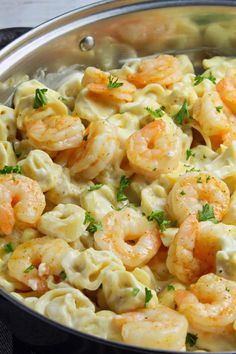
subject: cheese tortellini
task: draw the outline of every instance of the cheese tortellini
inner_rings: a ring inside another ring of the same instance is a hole
[[[58,204],[54,209],[42,215],[39,221],[38,226],[39,231],[50,236],[61,238],[69,242],[75,241],[77,239],[84,233],[86,229],[86,225],[84,224],[85,214],[85,210],[80,207],[73,204]],[[50,225],[54,225],[53,229],[50,229]]]
[[[71,251],[67,254],[62,263],[68,278],[68,281],[78,289],[82,289],[95,290],[99,288],[102,283],[106,273],[109,270],[114,270],[124,269],[122,262],[112,253],[108,251],[97,251],[91,248],[81,252],[77,251]]]

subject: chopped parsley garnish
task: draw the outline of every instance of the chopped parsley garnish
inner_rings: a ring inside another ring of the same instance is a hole
[[[47,104],[48,100],[45,94],[48,90],[48,89],[44,88],[46,89],[36,89],[35,94],[34,102],[33,107],[35,109],[37,109]]]
[[[148,303],[149,303],[153,296],[151,290],[145,287],[145,300],[144,307],[146,308]]]
[[[96,231],[104,229],[102,228],[102,224],[99,222],[97,223],[95,219],[92,217],[90,213],[86,211],[85,216],[84,223],[82,224],[86,225],[84,224],[89,224],[86,230],[91,233],[95,233]]]
[[[11,243],[7,243],[9,244],[4,245],[4,249],[5,253],[10,253],[14,251],[13,245]]]
[[[197,335],[193,334],[188,332],[186,338],[186,345],[190,345],[188,346],[192,347],[196,344],[198,337]]]
[[[88,191],[90,192],[93,191],[100,189],[103,185],[102,183],[98,183],[96,184],[95,184],[89,187]]]
[[[203,159],[206,159],[207,157],[204,153],[203,155]]]
[[[196,86],[202,82],[205,78],[203,75],[199,75],[195,77],[194,82],[194,86]]]
[[[129,185],[130,183],[130,179],[124,175],[123,175],[120,180],[120,183],[117,191],[116,196],[118,202],[124,201],[128,199],[124,193],[124,192]]]
[[[61,271],[59,275],[60,278],[63,282],[65,280],[67,276],[66,275],[65,271]]]
[[[152,211],[150,215],[146,218],[150,221],[151,221],[155,220],[157,223],[162,233],[163,232],[167,229],[165,228],[171,225],[171,221],[169,220],[168,219],[163,211]]]
[[[182,125],[185,119],[189,119],[190,118],[190,114],[188,110],[187,102],[185,99],[184,102],[181,108],[180,109],[173,117],[174,120],[177,124]]]
[[[124,83],[118,82],[118,78],[113,77],[110,75],[108,79],[109,81],[107,87],[108,88],[110,89],[117,88],[121,87],[123,84]]]
[[[140,292],[140,289],[138,288],[133,288],[132,291],[132,295],[135,296]]]
[[[170,291],[175,291],[175,287],[171,284],[170,284],[167,286],[167,290]]]
[[[208,77],[206,78],[209,80],[214,84],[216,84],[216,77],[213,76],[211,72],[210,72]]]
[[[211,72],[210,72],[208,77],[203,75],[199,75],[195,77],[194,82],[194,86],[196,86],[201,83],[204,79],[208,79],[209,80],[214,84],[216,84],[216,79],[212,74]]]
[[[163,111],[164,107],[162,106],[161,108],[154,110],[149,107],[147,107],[145,108],[148,113],[155,118],[159,118],[163,116],[166,113]]]
[[[206,184],[211,178],[211,176],[208,175],[206,178]]]
[[[215,217],[213,209],[213,206],[207,203],[203,205],[203,210],[198,212],[199,217],[199,221],[208,221],[208,220],[216,224],[217,223],[218,223],[217,219]]]
[[[180,193],[181,196],[185,195],[186,193],[182,190]]]
[[[226,287],[225,291],[226,290],[228,292],[230,292],[230,289]]]
[[[4,167],[1,171],[0,169],[0,174],[8,174],[13,173],[22,174],[22,171],[21,166],[17,165],[15,166],[4,166]]]
[[[216,106],[216,111],[220,113],[223,108],[223,106]]]
[[[88,139],[88,134],[83,137],[83,141],[87,141]]]
[[[23,271],[25,272],[23,273],[28,273],[34,269],[35,267],[32,265],[31,265]]]
[[[193,167],[191,169],[187,169],[186,172],[186,173],[193,172],[199,172],[200,170],[201,169],[197,169]]]
[[[198,177],[197,178],[197,183],[202,183],[202,177],[200,176]]]
[[[191,156],[194,157],[195,157],[195,153],[193,153],[191,149],[187,149],[186,152],[186,160],[188,160]]]
[[[67,102],[67,98],[63,97],[64,96],[59,96],[58,99],[64,103],[66,103]]]

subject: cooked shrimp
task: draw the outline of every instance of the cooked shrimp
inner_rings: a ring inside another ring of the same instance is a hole
[[[178,311],[185,315],[193,329],[205,331],[205,332],[220,333],[224,331],[233,331],[233,323],[236,318],[236,286],[235,282],[230,281],[211,273],[201,277],[196,284],[190,286],[190,291],[184,290],[177,290],[175,294],[175,300],[178,306]]]
[[[177,167],[182,155],[182,141],[178,131],[174,124],[164,120],[160,119],[148,124],[141,129],[130,136],[127,145],[127,156],[131,166],[135,172],[151,178],[156,178],[162,173],[170,172]]]
[[[119,212],[115,211],[110,212],[102,219],[103,231],[97,231],[94,235],[95,243],[98,248],[104,250],[110,250],[113,252],[122,260],[123,264],[131,268],[140,266],[146,264],[157,252],[161,244],[160,236],[157,228],[144,217],[134,210],[130,208],[127,208]]]
[[[175,275],[179,280],[185,283],[191,283],[197,280],[202,275],[211,272],[215,272],[216,266],[216,252],[218,251],[219,247],[216,236],[214,234],[214,225],[212,226],[210,231],[206,232],[201,232],[196,216],[190,215],[181,225],[176,235],[169,248],[166,264],[171,274]]]
[[[176,58],[170,55],[161,55],[156,58],[146,59],[141,61],[137,72],[128,76],[128,81],[132,82],[136,87],[141,88],[149,84],[153,83],[157,83],[164,86],[168,86],[173,84],[181,79],[182,75],[178,61]]]
[[[108,99],[112,101],[120,103],[129,102],[133,101],[135,90],[136,92],[136,87],[127,81],[122,79],[118,79],[109,75],[109,73],[104,72],[94,67],[90,67],[85,70],[83,79],[81,84],[86,87],[90,92],[99,96],[104,99]],[[109,88],[109,79],[117,82],[122,84],[118,87]]]
[[[145,347],[152,348],[179,350],[184,349],[187,332],[188,324],[185,317],[173,310],[159,304],[158,307],[154,309],[142,309],[138,311],[125,313],[118,315],[113,319],[113,323],[119,327],[122,327],[121,332],[124,342],[128,344]]]
[[[211,92],[206,92],[202,97],[198,99],[194,105],[193,110],[193,117],[199,124],[204,134],[211,136],[217,136],[222,137],[230,130],[230,126],[229,122],[224,105],[218,93],[213,91]]]
[[[202,211],[203,205],[207,203],[213,207],[214,215],[217,220],[220,221],[226,213],[228,209],[230,200],[230,193],[227,184],[212,174],[205,172],[200,172],[198,173],[187,173],[178,179],[168,196],[167,202],[168,210],[173,219],[177,219],[180,224],[186,219],[188,215],[196,215],[200,211]]]
[[[89,179],[93,179],[109,165],[114,160],[119,144],[118,138],[117,138],[114,126],[111,125],[105,121],[96,121],[91,123],[85,132],[83,137],[86,137],[78,147],[69,151],[67,154],[67,166],[70,167],[72,175],[78,175],[84,178]]]
[[[15,224],[21,228],[31,227],[34,226],[40,217],[45,207],[45,198],[38,183],[30,178],[17,174],[8,174],[0,176],[0,229],[3,233],[7,235],[11,233]]]
[[[218,82],[216,86],[216,88],[221,97],[223,101],[235,115],[236,113],[236,69],[233,69],[229,70],[225,77]]]
[[[59,151],[71,148],[76,147],[81,143],[83,136],[84,131],[84,127],[79,117],[66,115],[68,116],[50,116],[43,119],[37,120],[32,119],[27,121],[25,124],[26,130],[26,134],[29,139],[31,143],[34,147],[39,148],[43,150],[54,151]]]
[[[70,248],[66,241],[61,239],[46,237],[38,238],[25,242],[17,247],[12,254],[8,262],[9,275],[32,289],[33,291],[44,292],[48,290],[47,285],[47,277],[50,275],[58,276],[63,269],[61,265],[61,262],[66,253]]]

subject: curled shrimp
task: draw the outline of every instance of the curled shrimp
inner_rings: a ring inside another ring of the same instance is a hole
[[[79,175],[84,178],[89,179],[93,179],[101,172],[110,164],[111,164],[116,154],[119,144],[118,138],[116,137],[115,128],[111,125],[105,121],[94,121],[96,122],[91,122],[84,134],[84,138],[82,142],[77,148],[70,150],[66,153],[67,165],[71,170],[72,175]],[[58,158],[61,159],[60,155]]]
[[[190,215],[186,219],[181,225],[170,246],[168,251],[168,255],[166,263],[171,274],[175,275],[178,279],[184,283],[191,283],[197,280],[202,275],[211,272],[215,272],[216,268],[216,253],[219,247],[217,243],[217,240],[214,234],[214,229],[212,225],[210,232],[208,227],[207,233],[201,231],[196,216]]]
[[[35,120],[31,119],[25,122],[26,134],[29,139],[31,143],[34,147],[39,148],[43,150],[54,151],[59,151],[75,147],[79,145],[82,140],[84,131],[84,127],[79,117],[73,116],[61,116],[51,116],[41,119]]]
[[[177,219],[180,224],[190,215],[197,215],[198,211],[202,211],[203,205],[207,203],[211,205],[213,208],[215,218],[219,221],[223,218],[229,208],[230,194],[228,187],[224,182],[212,174],[205,172],[201,172],[197,173],[188,173],[180,177],[175,184],[168,196],[167,201],[168,210],[173,219]]]
[[[33,290],[39,292],[44,292],[48,290],[47,283],[47,279],[49,275],[53,275],[59,277],[60,273],[63,269],[61,265],[61,261],[65,255],[70,249],[69,245],[64,240],[47,237],[40,238],[36,238],[18,245],[12,254],[8,262],[8,267],[9,275],[29,287]]]
[[[38,183],[30,178],[17,174],[0,175],[0,178],[0,229],[4,234],[8,235],[12,232],[14,225],[15,225],[21,228],[32,227],[37,223],[45,207],[45,198]]]
[[[153,224],[148,222],[146,218],[130,208],[118,212],[114,211],[110,212],[102,219],[103,231],[97,231],[94,235],[95,243],[98,248],[104,250],[110,250],[115,253],[115,255],[121,259],[124,265],[131,268],[140,266],[145,264],[157,253],[161,243],[160,236],[157,228]]]
[[[223,101],[235,115],[236,113],[236,69],[232,69],[230,70],[229,70],[225,77],[218,82],[216,86],[216,89],[220,95],[220,96]]]
[[[198,99],[194,105],[193,110],[193,117],[199,124],[204,134],[211,136],[216,136],[223,137],[230,130],[230,126],[229,122],[224,105],[218,93],[218,92],[213,91],[211,92],[206,92],[202,97]]]
[[[177,290],[175,294],[175,302],[177,303],[179,312],[185,315],[193,329],[214,333],[221,333],[224,331],[233,331],[233,323],[236,318],[236,286],[235,282],[230,281],[211,273],[201,277],[196,284],[190,286],[190,291],[184,290]]]
[[[182,141],[177,129],[174,125],[162,119],[159,119],[148,124],[138,131],[131,135],[127,144],[127,155],[130,165],[135,172],[151,178],[156,178],[162,173],[166,173],[170,172],[176,168],[182,155]]]
[[[156,58],[146,59],[141,61],[137,72],[128,76],[128,81],[132,82],[136,87],[141,88],[149,84],[153,83],[157,83],[164,86],[168,86],[173,84],[181,80],[182,74],[179,65],[178,60],[174,57],[170,55],[161,55]]]
[[[87,88],[90,93],[97,95],[104,99],[108,99],[115,102],[120,103],[125,102],[129,102],[133,101],[135,90],[136,92],[136,87],[127,81],[122,79],[118,79],[112,76],[105,72],[93,67],[90,67],[85,70],[83,79],[82,81],[82,85]],[[118,81],[118,87],[109,87],[109,80]]]
[[[178,350],[184,349],[187,332],[188,324],[184,316],[171,309],[162,305],[158,305],[156,309],[142,309],[138,311],[124,313],[121,315],[117,315],[113,320],[113,322],[116,326],[121,327],[121,331],[122,337],[125,343],[133,345],[151,348]]]

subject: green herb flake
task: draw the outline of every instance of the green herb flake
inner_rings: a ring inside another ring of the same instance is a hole
[[[194,82],[194,86],[196,86],[200,84],[205,78],[203,75],[199,75],[195,77]]]
[[[95,219],[92,217],[90,213],[86,211],[85,216],[85,218],[83,224],[86,225],[84,224],[89,224],[86,230],[91,233],[94,233],[99,230],[102,230],[103,228],[101,223],[97,223]]]
[[[167,285],[167,291],[175,291],[175,286],[171,284]]]
[[[203,155],[203,159],[207,159],[207,157],[204,153]]]
[[[220,113],[223,108],[223,106],[216,106],[216,111]]]
[[[48,100],[45,94],[48,90],[49,89],[36,89],[35,94],[35,96],[33,106],[34,109],[37,109],[47,104]]]
[[[28,273],[34,269],[35,267],[32,265],[31,265],[23,271],[25,272],[23,273]]]
[[[98,223],[94,223],[90,224],[87,228],[87,231],[91,233],[95,233],[96,231],[103,230],[102,224],[100,222]]]
[[[103,185],[102,183],[98,183],[96,184],[95,184],[89,187],[88,191],[90,192],[93,191],[100,189]]]
[[[124,83],[118,82],[118,78],[113,77],[110,75],[108,79],[109,81],[107,87],[107,88],[111,89],[118,88],[124,85],[122,84]]]
[[[144,307],[146,308],[148,303],[149,303],[153,296],[151,290],[145,287],[145,298]]]
[[[186,345],[190,345],[188,346],[192,347],[196,344],[198,337],[197,335],[193,334],[188,332],[186,338]]]
[[[185,195],[186,193],[182,190],[180,193],[181,196]]]
[[[130,183],[130,179],[124,175],[123,175],[120,180],[120,183],[117,191],[116,196],[118,202],[124,201],[128,199],[124,193],[127,187],[128,187]]]
[[[202,211],[199,211],[198,213],[199,217],[199,221],[208,221],[208,220],[216,224],[217,223],[218,223],[217,219],[215,217],[213,209],[213,206],[207,203],[203,205]]]
[[[197,183],[202,183],[202,177],[200,176],[198,177],[197,178]]]
[[[186,152],[186,160],[188,160],[191,156],[194,157],[195,157],[195,153],[193,153],[191,149],[187,149]]]
[[[163,211],[152,211],[150,215],[147,217],[148,221],[153,221],[154,219],[157,223],[162,233],[163,232],[165,231],[167,227],[171,225],[171,221],[169,220],[168,219]]]
[[[214,84],[216,84],[216,77],[213,76],[211,72],[210,72],[208,77],[206,78],[209,80]]]
[[[226,290],[228,292],[230,292],[230,289],[226,287],[225,291]]]
[[[4,174],[2,175],[13,173],[22,174],[22,170],[21,166],[18,165],[14,166],[8,166],[6,164],[2,170],[0,170],[0,174]]]
[[[193,167],[190,169],[188,169],[187,168],[186,173],[193,172],[200,172],[200,169],[197,169]]]
[[[83,137],[83,141],[87,141],[88,139],[88,134]]]
[[[185,119],[190,119],[190,114],[188,110],[187,102],[185,99],[184,102],[181,108],[180,109],[173,117],[174,120],[177,124],[182,125]]]
[[[194,82],[194,86],[196,86],[200,84],[204,79],[208,79],[209,80],[214,84],[216,84],[216,79],[212,74],[211,72],[210,72],[208,77],[203,75],[199,75],[195,77]]]
[[[138,288],[133,288],[132,290],[132,294],[134,297],[137,296],[137,295],[140,291],[140,289]]]
[[[63,102],[64,103],[66,103],[67,102],[67,98],[63,97],[64,96],[59,96],[58,99],[59,100]]]
[[[4,245],[4,249],[5,253],[12,253],[14,250],[14,248],[12,244],[10,243]]]
[[[59,275],[59,276],[62,282],[63,281],[65,280],[67,276],[65,272],[66,271],[61,271]]]
[[[165,112],[163,110],[163,105],[161,108],[154,110],[149,107],[147,107],[145,108],[148,113],[155,118],[159,118],[163,116],[164,116]]]
[[[208,175],[206,178],[206,184],[211,178],[211,176]]]

